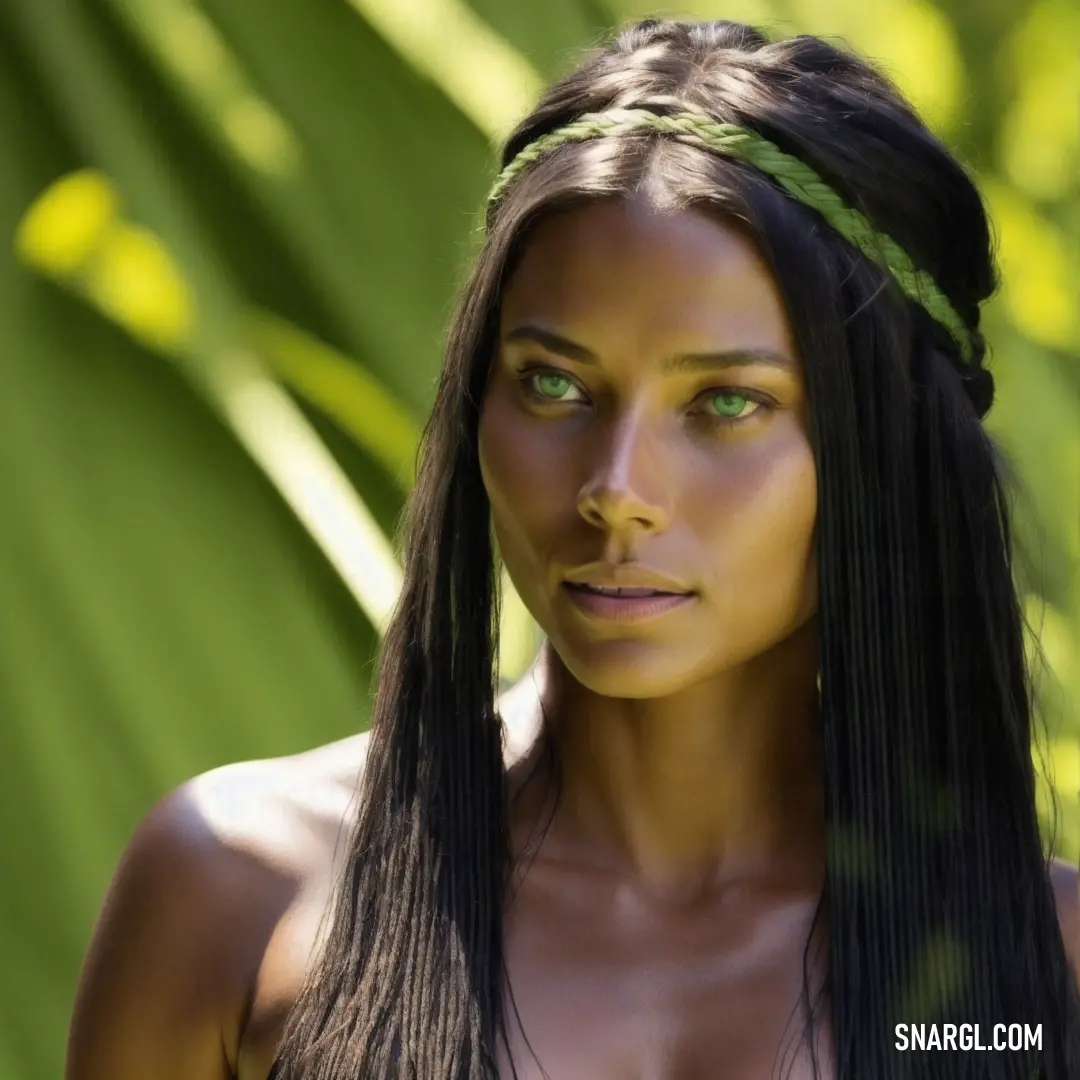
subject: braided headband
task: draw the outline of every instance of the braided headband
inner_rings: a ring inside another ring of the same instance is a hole
[[[496,204],[517,176],[542,157],[565,143],[647,129],[662,133],[752,165],[772,177],[799,202],[819,212],[836,231],[879,266],[891,274],[907,297],[922,306],[955,340],[965,361],[972,359],[973,345],[970,330],[928,272],[918,269],[908,254],[889,236],[875,229],[863,214],[846,204],[838,194],[809,166],[750,129],[731,124],[719,123],[700,113],[682,112],[666,116],[641,108],[590,113],[533,141],[521,150],[501,172],[488,197],[489,206]]]

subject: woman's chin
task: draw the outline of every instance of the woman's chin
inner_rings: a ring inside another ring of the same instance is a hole
[[[663,698],[685,689],[699,678],[692,663],[691,650],[684,645],[623,639],[606,641],[574,642],[572,646],[555,646],[561,661],[571,675],[582,687],[599,696],[624,699]]]

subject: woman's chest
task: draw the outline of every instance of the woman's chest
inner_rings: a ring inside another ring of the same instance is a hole
[[[813,921],[813,904],[795,901],[757,908],[738,905],[659,919],[607,908],[608,920],[546,908],[543,898],[528,897],[507,916],[505,945],[508,977],[506,1012],[510,1049],[519,1080],[771,1080],[809,1080],[813,1075],[804,1003],[804,956]],[[820,1080],[833,1075],[825,1011],[818,1007],[815,1026]],[[810,999],[815,997],[821,981],[821,963],[810,967]],[[503,1051],[500,1072],[507,1077],[514,1075]],[[823,961],[820,935],[814,944]]]
[[[653,918],[610,896],[567,897],[566,890],[538,873],[510,904],[503,927],[508,989],[505,995],[506,1023],[517,1080],[801,1080],[829,1080],[832,1074],[829,1039],[818,1035],[819,1073],[815,1079],[808,1050],[803,993],[804,953],[813,922],[813,904],[804,899],[700,909],[683,916]],[[290,1008],[306,973],[326,896],[323,888],[302,895],[273,932],[260,965],[239,1056],[241,1080],[266,1080]],[[504,1048],[500,1048],[500,1075],[514,1076]],[[820,985],[820,963],[812,969],[811,996]],[[827,1027],[820,1009],[817,1030]],[[822,939],[815,938],[815,951],[821,955]]]

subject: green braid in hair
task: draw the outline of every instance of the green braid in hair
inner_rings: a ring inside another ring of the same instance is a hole
[[[612,109],[604,112],[585,114],[578,119],[535,140],[520,151],[502,171],[489,194],[489,206],[495,205],[517,176],[542,157],[565,143],[630,132],[644,127],[750,164],[775,179],[794,199],[819,212],[832,227],[870,259],[891,274],[907,297],[922,306],[955,340],[965,361],[970,361],[973,354],[972,336],[967,326],[929,273],[917,268],[908,254],[889,236],[875,229],[863,214],[847,205],[838,194],[810,167],[749,128],[718,122],[703,114],[686,111],[666,116],[643,109]]]

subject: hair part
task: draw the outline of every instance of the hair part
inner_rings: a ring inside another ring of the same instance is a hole
[[[822,713],[828,853],[821,912],[829,925],[824,1017],[804,999],[806,1025],[830,1024],[838,1078],[1068,1079],[1080,1070],[1080,1003],[1058,924],[1036,814],[1031,744],[1033,703],[1016,586],[1002,461],[982,423],[994,393],[978,331],[980,306],[996,285],[985,209],[969,177],[888,82],[862,60],[810,36],[772,43],[748,25],[647,20],[629,27],[552,88],[506,142],[503,166],[526,144],[582,114],[614,107],[691,108],[752,128],[809,164],[936,279],[980,343],[974,365],[961,365],[949,335],[809,211],[751,168],[655,135],[635,134],[562,146],[521,175],[489,215],[485,241],[452,325],[434,407],[422,437],[418,478],[404,517],[404,586],[381,652],[370,749],[347,865],[337,886],[325,945],[290,1017],[274,1074],[282,1080],[353,1080],[356,1076],[494,1080],[498,1040],[507,1041],[502,913],[510,868],[500,721],[494,705],[498,607],[489,507],[479,471],[478,419],[494,351],[500,296],[534,227],[549,214],[592,200],[645,195],[661,208],[710,212],[749,231],[776,276],[806,369],[818,483]],[[1042,1023],[1042,1053],[896,1052],[893,1024],[924,1021]]]

